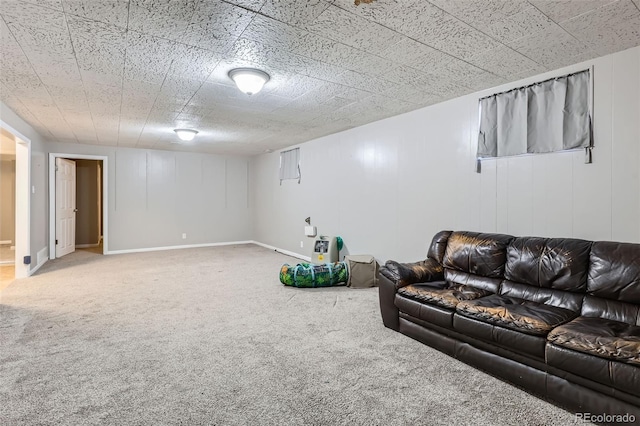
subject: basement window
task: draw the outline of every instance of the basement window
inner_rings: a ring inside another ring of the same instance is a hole
[[[298,147],[293,149],[280,152],[280,170],[279,174],[280,178],[280,183],[281,185],[283,180],[291,180],[289,179],[297,180],[300,184],[301,176],[300,167],[299,163],[300,159],[300,151]]]
[[[585,149],[587,163],[591,163],[591,151],[593,144],[591,107],[592,103],[591,80],[591,70],[584,70],[482,98],[478,101],[480,117],[477,156],[477,168],[480,173],[480,159],[539,153],[545,153],[578,149]]]

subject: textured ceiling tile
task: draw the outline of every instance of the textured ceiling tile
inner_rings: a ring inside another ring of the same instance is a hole
[[[18,0],[2,0],[0,3],[0,14],[7,25],[16,24],[30,28],[37,28],[44,29],[50,32],[66,32],[65,16],[61,11],[57,11],[38,5],[27,3],[23,3]]]
[[[391,89],[380,93],[380,95],[402,101],[408,103],[415,105],[421,105],[434,99],[439,98],[439,96],[434,94],[429,93],[424,90],[420,90],[415,87],[404,84],[399,84]]]
[[[469,81],[475,78],[486,75],[486,71],[476,66],[460,60],[455,60],[444,63],[438,70],[442,75],[443,79],[447,81],[452,82],[461,86],[467,86]]]
[[[131,0],[129,8],[129,29],[158,37],[174,40],[179,40],[182,36],[188,26],[198,4],[197,0],[183,0],[179,1],[171,0]]]
[[[487,72],[480,75],[475,76],[469,79],[465,86],[467,89],[460,92],[459,96],[477,91],[488,88],[491,88],[503,84],[507,83],[514,80],[513,76],[505,77],[499,76],[492,73]]]
[[[559,58],[548,66],[549,70],[558,69],[570,65],[575,64],[589,60],[594,58],[599,55],[594,51],[586,51],[580,53],[576,55],[572,55]],[[517,76],[515,77],[524,78],[534,75],[532,74]]]
[[[515,74],[519,74],[530,71],[536,71],[531,74],[544,72],[545,68],[528,58],[506,46],[501,46],[496,49],[484,52],[469,58],[469,62],[477,67],[498,75],[505,77],[509,77]]]
[[[429,70],[441,63],[450,61],[454,59],[452,56],[419,42],[408,38],[404,38],[394,45],[380,53],[381,56],[399,64],[422,70]]]
[[[610,52],[612,46],[618,45],[618,50],[637,45],[639,28],[637,24],[640,14],[640,10],[629,0],[622,0],[593,10],[561,23],[561,26],[578,39],[587,43],[594,49],[601,53]]]
[[[545,31],[555,25],[551,20],[537,9],[533,7],[529,7],[521,12],[497,21],[492,22],[483,27],[483,31],[503,43],[506,43],[539,32]]]
[[[63,11],[63,9],[62,0],[22,0],[23,3],[28,3],[33,4],[52,9],[59,11]],[[21,0],[16,0],[19,1]]]
[[[256,15],[255,17],[242,34],[242,37],[248,39],[287,50],[295,46],[296,42],[309,32],[286,24],[264,16]]]
[[[163,85],[148,82],[128,79],[124,79],[122,89],[123,87],[123,94],[127,100],[147,102],[152,101],[157,97]]]
[[[205,82],[195,94],[189,103],[189,105],[196,106],[201,106],[228,105],[228,101],[237,98],[240,93],[236,88],[228,85],[221,84],[210,82]]]
[[[582,40],[586,40],[598,55],[602,55],[608,54],[636,46],[640,44],[640,17],[636,17],[625,21],[626,22],[607,28],[601,29],[596,36],[594,33],[587,36]],[[592,58],[597,55],[591,55]]]
[[[96,79],[103,82],[108,79],[114,85],[121,85],[123,69],[125,60],[126,34],[123,30],[115,26],[72,16],[67,19],[78,66],[84,79]]]
[[[480,1],[458,0],[430,0],[428,1],[463,21],[479,29],[484,30],[475,25],[483,26],[489,23],[503,20],[513,15],[520,13],[530,7],[529,3],[524,0],[488,0]]]
[[[0,85],[0,100],[21,118],[31,124],[38,133],[46,138],[53,137],[46,126],[41,123],[37,116],[32,113],[25,105],[18,96],[14,96],[6,91],[6,87],[5,89],[1,83]]]
[[[261,43],[260,42],[244,38],[239,38],[234,44],[231,51],[233,54],[234,58],[257,64],[263,64],[270,60],[273,55],[278,55],[279,51],[280,50],[275,47]]]
[[[182,43],[211,51],[218,54],[223,54],[227,52],[238,38],[238,36],[227,33],[219,32],[214,35],[213,33],[197,29],[189,28],[185,33],[180,40]]]
[[[572,18],[617,0],[541,0],[529,0],[529,2],[551,19],[558,23]]]
[[[421,10],[420,3],[427,3],[426,1],[418,0],[395,0],[375,1],[370,4],[356,6],[352,0],[336,0],[333,4],[337,7],[359,15],[365,18],[382,24],[386,26],[402,32],[403,25],[413,20],[412,15],[420,14]],[[428,4],[427,8],[431,9],[435,6]]]
[[[175,43],[168,40],[130,31],[127,34],[127,40],[125,72],[126,76],[130,79],[148,81],[154,83],[161,83],[168,71],[174,56]]]
[[[355,62],[351,57],[352,54],[364,53],[352,47],[326,38],[316,34],[306,34],[296,40],[291,47],[291,52],[312,59],[337,66],[343,67],[347,67]]]
[[[32,54],[32,64],[41,81],[47,86],[52,85],[71,87],[82,86],[82,80],[75,60],[59,58],[49,58],[49,61],[38,55],[37,62],[33,60],[36,56]]]
[[[488,36],[464,23],[445,13],[440,13],[421,23],[414,31],[415,39],[459,58],[466,58],[480,51],[490,50],[499,46],[499,43]]]
[[[6,85],[10,88],[29,87],[40,86],[40,79],[32,68],[27,58],[4,22],[0,19],[0,42],[2,46],[2,52],[0,52],[0,82]]]
[[[346,71],[340,75],[337,82],[341,84],[369,92],[373,93],[377,93],[388,90],[394,87],[395,83],[378,78],[351,71]]]
[[[318,79],[298,74],[293,74],[281,79],[277,74],[270,80],[268,85],[263,90],[267,93],[276,95],[282,97],[292,99],[296,98],[306,93],[322,86],[324,82]]]
[[[602,30],[609,26],[614,26],[622,23],[630,19],[640,16],[640,11],[631,0],[621,0],[592,10],[579,16],[563,22],[560,25],[575,36],[579,37],[589,35]]]
[[[41,28],[28,26],[16,23],[9,23],[8,27],[27,56],[34,55],[34,60],[39,61],[37,57],[52,58],[61,56],[65,58],[70,58],[74,57],[73,48],[66,27],[64,31],[55,30],[53,31]],[[47,59],[42,60],[47,62]]]
[[[384,78],[386,71],[395,65],[393,62],[385,58],[357,50],[354,51],[348,56],[349,60],[345,59],[342,63],[342,66],[350,70],[370,75],[377,76]],[[340,63],[336,63],[335,65],[340,65]]]
[[[218,55],[209,51],[195,47],[180,44],[175,46],[174,51],[174,59],[169,70],[170,74],[182,76],[189,79],[205,81],[213,71],[220,59]]]
[[[9,88],[11,94],[20,98],[20,100],[32,110],[36,108],[44,107],[47,108],[55,108],[55,102],[44,85],[30,87],[28,86],[23,86],[16,88]]]
[[[317,34],[304,32],[297,39],[292,42],[288,48],[291,52],[303,56],[322,61],[326,52],[331,51],[340,43]]]
[[[117,26],[125,28],[127,24],[129,5],[129,0],[102,0],[98,1],[92,0],[63,0],[62,4],[65,12],[71,15],[75,15]]]
[[[246,29],[255,15],[255,13],[242,8],[223,2],[202,2],[198,6],[189,24],[180,40],[184,43],[221,53],[226,52],[235,39]]]
[[[385,79],[413,87],[418,91],[427,91],[431,85],[436,84],[439,78],[435,74],[430,74],[402,65],[398,65],[389,67],[384,75]]]
[[[54,102],[60,109],[65,110],[81,111],[85,114],[87,113],[88,105],[85,93],[81,86],[71,87],[48,86],[48,91]]]
[[[577,55],[590,50],[585,43],[578,41],[559,26],[554,26],[550,30],[517,40],[509,44],[510,47],[539,64],[544,66],[548,66],[564,57]]]
[[[302,25],[313,20],[317,17],[326,9],[331,5],[323,0],[309,0],[305,1],[293,0],[266,0],[260,10],[260,13],[280,21],[296,26]]]
[[[165,104],[186,105],[201,87],[203,83],[200,81],[177,77],[175,76],[169,76],[164,82],[156,100],[156,105],[161,103]]]
[[[17,91],[23,91],[44,88],[38,76],[32,71],[30,67],[26,67],[24,68],[12,68],[0,71],[0,82],[6,86],[10,90],[14,92]],[[2,58],[3,62],[6,59]]]
[[[299,55],[288,53],[271,45],[267,45],[251,40],[240,38],[233,46],[232,51],[235,58],[254,64],[268,73],[272,71],[289,73],[306,74],[309,67],[309,60]],[[219,72],[214,72],[214,74],[219,76]]]
[[[328,83],[306,93],[298,98],[297,97],[297,101],[310,105],[327,103],[330,99],[334,98],[339,91],[335,88],[333,83]],[[342,86],[336,85],[340,87]]]
[[[336,7],[330,7],[323,12],[315,21],[305,27],[309,31],[329,39],[340,42],[359,49],[378,52],[395,44],[401,40],[402,36],[396,32],[364,18],[358,15],[346,13],[342,10]]]
[[[203,152],[254,154],[304,141],[538,73],[545,67],[553,68],[588,59],[597,52],[608,53],[639,44],[640,21],[627,0],[612,5],[603,13],[591,0],[548,3],[542,13],[525,1],[487,0],[380,0],[356,7],[351,0],[306,1],[280,0],[131,0],[129,17],[125,13],[126,1],[65,0],[66,16],[60,13],[63,4],[58,0],[17,2],[13,0],[0,0],[0,98],[49,139],[76,142]],[[261,68],[272,76],[261,93],[249,97],[238,90],[228,76],[229,69],[246,66]],[[176,139],[173,129],[178,126],[198,127],[198,142],[190,145],[172,144]],[[576,17],[570,24],[582,43],[541,14]],[[518,50],[514,52],[491,39],[495,37]],[[125,20],[130,18],[128,31],[123,35]]]
[[[308,65],[307,69],[302,72],[303,74],[319,79],[326,81],[334,82],[338,82],[341,80],[342,76],[347,70],[338,66],[333,65],[320,61],[312,59],[305,60]]]
[[[265,0],[225,0],[226,2],[249,9],[256,12],[259,11],[262,6],[265,2]]]

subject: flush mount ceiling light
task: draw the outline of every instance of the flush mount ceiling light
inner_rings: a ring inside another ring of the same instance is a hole
[[[174,131],[177,135],[182,141],[192,141],[198,132],[198,131],[190,129],[175,129]]]
[[[229,71],[228,75],[236,84],[239,90],[249,95],[251,95],[259,92],[267,81],[269,81],[270,77],[267,73],[257,69],[247,68],[238,68]]]

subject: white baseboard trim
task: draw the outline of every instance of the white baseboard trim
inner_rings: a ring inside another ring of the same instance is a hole
[[[32,275],[39,269],[49,260],[48,251],[48,247],[44,247],[44,248],[40,250],[37,254],[37,260],[38,262],[36,266],[32,268],[28,271],[28,276]]]
[[[277,247],[266,244],[256,241],[251,241],[251,243],[261,246],[268,249],[273,250],[286,255],[304,260],[308,262],[312,261],[311,260],[311,257],[302,255],[291,251],[278,248]]]
[[[253,243],[253,241],[234,241],[230,242],[209,243],[185,245],[171,246],[155,247],[135,249],[115,250],[110,250],[104,254],[110,255],[115,254],[123,254],[132,253],[149,252],[171,250],[193,248],[211,247],[220,246],[236,245],[247,244]]]

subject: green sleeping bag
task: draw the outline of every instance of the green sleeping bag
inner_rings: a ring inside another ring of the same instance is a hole
[[[335,262],[318,265],[303,263],[293,266],[285,264],[281,267],[280,274],[280,281],[285,285],[299,287],[325,287],[341,285],[345,285],[348,280],[348,271],[346,262]]]

